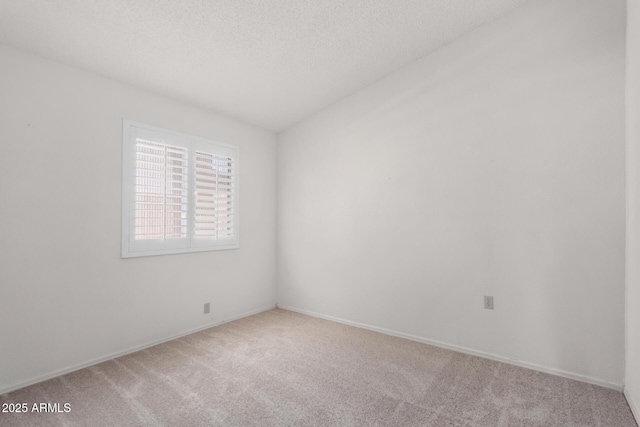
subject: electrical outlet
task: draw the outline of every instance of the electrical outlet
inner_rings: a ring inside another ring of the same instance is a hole
[[[210,312],[210,303],[205,303],[204,306],[204,314],[209,314]]]
[[[493,310],[494,308],[494,301],[493,296],[484,296],[484,308]]]

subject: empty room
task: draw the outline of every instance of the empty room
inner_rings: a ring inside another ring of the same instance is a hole
[[[0,368],[0,426],[636,426],[640,416],[640,0],[324,0],[110,0],[0,0]]]

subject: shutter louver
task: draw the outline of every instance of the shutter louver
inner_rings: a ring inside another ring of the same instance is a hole
[[[231,157],[198,151],[196,151],[194,173],[195,179],[194,238],[210,238],[217,240],[234,236],[234,222],[233,199],[234,195],[233,180],[234,171],[233,166],[233,161]]]
[[[144,139],[136,138],[135,165],[135,183],[136,187],[135,198],[135,223],[134,240],[156,239],[161,240],[183,238],[187,237],[187,224],[188,154],[186,149]]]

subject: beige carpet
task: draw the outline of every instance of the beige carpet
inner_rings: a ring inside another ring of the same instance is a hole
[[[27,403],[31,411],[33,403],[59,403],[61,411],[68,402],[72,411],[66,413],[0,414],[0,425],[121,426],[159,425],[176,426],[373,426],[636,426],[623,394],[612,390],[458,353],[290,312],[276,309],[181,338],[1,396],[0,402]]]

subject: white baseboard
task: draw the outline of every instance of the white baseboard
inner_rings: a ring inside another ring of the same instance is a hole
[[[91,366],[122,356],[128,354],[132,353],[163,343],[226,323],[276,308],[276,304],[261,308],[220,320],[211,322],[204,326],[199,327],[165,338],[149,342],[120,351],[116,352],[78,364],[61,369],[14,384],[0,388],[0,395],[7,393],[38,383],[63,375]]]
[[[640,409],[636,404],[637,401],[632,397],[627,387],[625,387],[623,392],[629,406],[637,424],[640,424]]]
[[[623,390],[623,385],[554,368],[539,365],[532,363],[504,357],[495,354],[483,352],[422,337],[416,336],[352,321],[289,306],[278,305],[279,308],[332,321],[389,335],[423,343],[446,349],[513,365],[541,372],[613,389],[622,392]]]

